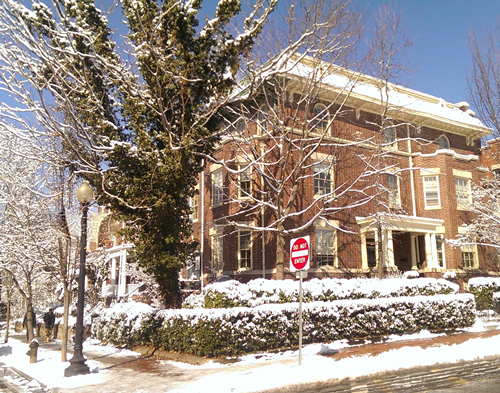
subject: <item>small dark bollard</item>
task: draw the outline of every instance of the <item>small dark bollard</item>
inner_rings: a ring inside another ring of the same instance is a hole
[[[37,361],[37,353],[39,345],[38,341],[35,339],[33,339],[29,345],[30,364],[31,363],[36,363]]]

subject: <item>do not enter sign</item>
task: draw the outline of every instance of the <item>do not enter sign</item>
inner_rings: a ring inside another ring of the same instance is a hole
[[[305,236],[300,238],[292,239],[290,243],[290,271],[306,270],[310,268],[310,236]]]

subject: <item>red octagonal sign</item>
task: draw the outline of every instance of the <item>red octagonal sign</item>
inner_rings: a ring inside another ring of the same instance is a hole
[[[306,270],[310,268],[310,236],[305,236],[300,238],[292,239],[290,243],[290,271]]]

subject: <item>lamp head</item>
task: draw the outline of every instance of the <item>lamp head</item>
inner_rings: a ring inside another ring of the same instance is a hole
[[[86,204],[91,202],[93,197],[93,189],[89,186],[88,181],[84,180],[81,186],[77,189],[76,194],[78,201],[82,204]]]

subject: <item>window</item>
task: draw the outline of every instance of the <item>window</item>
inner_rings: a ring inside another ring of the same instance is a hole
[[[470,202],[470,191],[469,180],[464,178],[455,178],[456,198],[458,207],[463,206],[461,207],[467,206]]]
[[[257,116],[257,123],[258,133],[261,134],[267,132],[268,128],[268,115],[269,109],[267,105],[262,105],[259,109]]]
[[[376,243],[374,239],[368,239],[367,237],[366,242],[366,249],[367,253],[368,265],[369,268],[373,268],[377,266],[376,251]]]
[[[450,149],[450,144],[448,139],[445,135],[441,135],[438,140],[439,148],[442,149]]]
[[[385,127],[383,130],[383,145],[386,147],[391,148],[395,148],[396,146],[395,142],[396,140],[396,132],[395,128],[391,126],[392,127]]]
[[[465,269],[470,268],[475,268],[475,246],[473,245],[465,245],[461,247],[462,253],[462,262],[463,266]]]
[[[500,180],[500,169],[495,169],[493,170],[494,178],[498,180],[499,178]]]
[[[222,236],[218,235],[216,236],[211,236],[211,244],[212,242],[211,252],[212,268],[217,272],[222,271],[223,269],[223,240]]]
[[[321,133],[327,130],[329,121],[329,114],[326,106],[322,104],[316,104],[313,111],[313,116],[314,114],[312,125],[312,131],[315,132]]]
[[[193,195],[190,200],[191,212],[191,218],[194,222],[195,221],[198,219],[198,213],[199,195],[197,194],[195,195]]]
[[[239,135],[243,134],[245,129],[245,121],[241,119],[237,121],[235,129]]]
[[[387,181],[388,197],[388,201],[389,207],[394,208],[399,206],[400,204],[399,192],[398,185],[398,179],[396,175],[392,174],[387,174]]]
[[[239,174],[239,197],[241,198],[250,197],[251,195],[251,167],[246,164],[244,165],[240,165],[238,170],[242,171]]]
[[[445,268],[444,259],[444,254],[443,239],[443,235],[436,235],[436,244],[437,256],[439,267]]]
[[[220,169],[213,172],[211,180],[212,180],[212,205],[214,206],[219,204],[223,202],[223,174],[222,169]]]
[[[238,230],[238,241],[239,263],[239,269],[251,269],[251,263],[252,259],[251,252],[251,231],[247,230]]]
[[[316,260],[317,266],[336,266],[336,255],[335,238],[336,234],[335,230],[331,229],[316,229],[315,236],[316,234]]]
[[[423,179],[424,186],[425,204],[426,207],[440,207],[439,188],[438,180],[437,176],[424,176]]]
[[[314,179],[314,195],[319,196],[328,194],[332,192],[332,183],[331,164],[323,161],[323,162],[316,163],[313,165]]]

